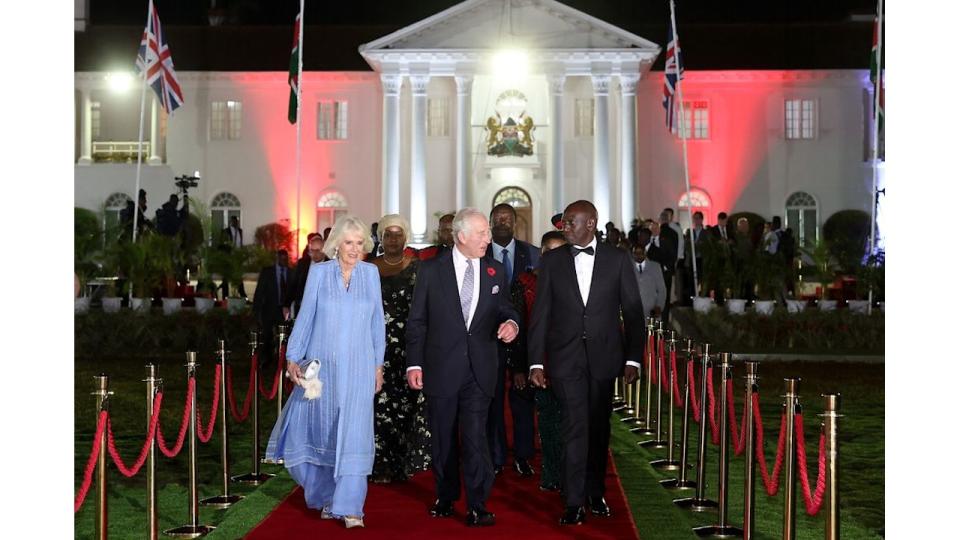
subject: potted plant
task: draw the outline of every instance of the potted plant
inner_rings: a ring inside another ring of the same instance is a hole
[[[98,258],[101,254],[102,242],[102,232],[100,226],[100,219],[97,214],[89,210],[81,208],[75,208],[74,225],[74,248],[75,252],[74,265],[74,273],[80,289],[80,295],[75,298],[75,313],[86,313],[89,309],[91,298],[85,294],[86,284],[99,270]]]
[[[752,260],[753,273],[755,281],[755,292],[758,299],[755,303],[755,309],[758,314],[765,315],[772,315],[776,302],[776,298],[783,288],[784,265],[781,258],[774,254],[771,254],[761,248],[755,255]]]
[[[227,308],[230,313],[235,313],[243,309],[246,304],[246,299],[233,295],[237,290],[236,286],[243,278],[244,270],[250,255],[250,248],[245,246],[240,248],[220,249],[211,250],[208,256],[209,271],[220,276],[226,285],[227,295]]]
[[[820,239],[811,248],[801,248],[802,253],[807,256],[811,263],[807,268],[809,277],[821,284],[818,306],[822,311],[831,311],[836,309],[837,301],[827,298],[828,288],[834,281],[836,275],[837,263],[826,240]]]
[[[852,312],[861,313],[867,313],[870,300],[869,298],[872,291],[872,300],[879,303],[882,311],[882,306],[884,302],[884,280],[885,266],[882,260],[878,260],[877,256],[871,256],[864,265],[858,268],[856,275],[857,280],[856,285],[857,295],[858,299],[849,301],[849,307]]]

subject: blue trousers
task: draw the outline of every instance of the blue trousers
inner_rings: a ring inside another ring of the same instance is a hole
[[[363,507],[367,491],[367,475],[361,475],[342,476],[335,478],[333,474],[334,468],[330,466],[320,466],[309,463],[305,463],[288,468],[290,475],[304,490],[306,505],[310,508],[320,510],[326,507],[328,511],[338,517],[349,516],[363,516]]]

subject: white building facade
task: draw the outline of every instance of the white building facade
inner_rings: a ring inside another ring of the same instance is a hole
[[[719,212],[753,211],[768,218],[777,214],[809,241],[815,238],[823,221],[839,209],[869,209],[871,188],[869,157],[872,88],[866,70],[687,71],[683,82],[691,192],[685,196],[681,139],[666,129],[662,104],[663,73],[649,70],[661,52],[661,46],[551,0],[470,0],[359,48],[374,72],[305,72],[302,81],[302,150],[299,204],[296,171],[296,127],[287,122],[288,74],[279,72],[178,72],[186,103],[169,118],[148,104],[144,127],[145,155],[141,184],[148,193],[148,217],[174,191],[173,176],[200,171],[200,185],[190,192],[223,222],[230,215],[239,215],[249,243],[257,226],[280,221],[305,234],[331,225],[336,216],[349,211],[371,223],[387,212],[408,216],[417,242],[431,243],[438,216],[467,205],[487,211],[497,202],[508,202],[518,209],[522,237],[536,241],[550,226],[550,217],[575,199],[590,199],[599,209],[601,224],[609,220],[624,229],[634,217],[655,217],[662,208],[693,204],[712,224]],[[124,196],[134,197],[135,153],[139,121],[139,85],[119,93],[107,73],[76,72],[77,136],[75,179],[75,205],[95,210],[114,208]]]

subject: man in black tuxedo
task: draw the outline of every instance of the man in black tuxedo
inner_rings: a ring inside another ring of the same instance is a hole
[[[283,309],[283,303],[291,276],[288,253],[282,249],[277,251],[275,264],[262,269],[259,275],[253,301],[253,312],[261,329],[262,345],[259,357],[261,366],[270,365],[276,360],[276,352],[274,348],[274,326],[284,320]]]
[[[562,490],[565,508],[560,521],[561,525],[578,525],[585,521],[584,503],[588,504],[592,515],[609,517],[610,510],[604,498],[614,379],[622,374],[628,384],[636,380],[644,348],[644,312],[630,253],[596,241],[597,210],[591,202],[580,200],[569,205],[563,214],[564,235],[570,246],[545,252],[540,263],[537,290],[528,336],[531,385],[542,387],[551,384],[560,402],[562,414],[561,431],[563,443]]]
[[[486,434],[487,416],[496,386],[498,356],[497,339],[510,344],[519,334],[518,316],[510,302],[510,293],[504,266],[484,254],[492,236],[486,216],[475,209],[467,208],[459,211],[453,220],[454,248],[421,263],[418,273],[406,329],[407,380],[410,387],[425,392],[431,440],[432,468],[436,485],[437,499],[429,510],[432,517],[452,516],[454,503],[460,496],[459,446],[463,448],[464,480],[466,485],[468,526],[494,525],[494,515],[486,510],[485,504],[495,479]]]
[[[679,238],[676,233],[671,227],[664,223],[667,218],[665,213],[661,213],[661,223],[651,222],[650,227],[651,234],[649,242],[646,247],[647,258],[659,263],[661,266],[666,288],[665,305],[661,317],[664,322],[668,322],[671,303],[671,292],[678,255],[678,246]]]
[[[522,477],[533,477],[535,473],[529,462],[534,456],[534,400],[533,389],[527,386],[527,368],[525,360],[527,354],[517,354],[514,349],[525,344],[522,333],[513,344],[499,346],[499,361],[496,390],[489,414],[487,430],[495,472],[499,474],[506,462],[507,446],[504,417],[505,378],[509,369],[512,384],[509,393],[509,401],[513,424],[514,470]],[[493,208],[490,215],[493,241],[486,250],[486,256],[494,259],[504,265],[509,289],[524,271],[533,270],[539,261],[539,249],[515,237],[516,211],[510,204],[502,203]]]

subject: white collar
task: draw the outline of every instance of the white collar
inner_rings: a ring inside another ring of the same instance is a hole
[[[454,262],[461,265],[466,264],[472,260],[467,257],[460,251],[458,246],[454,245],[452,251],[454,259]]]
[[[492,243],[500,249],[498,250],[506,249],[511,252],[515,251],[516,240],[515,238],[511,238],[511,240],[506,246],[502,246],[495,242]]]

